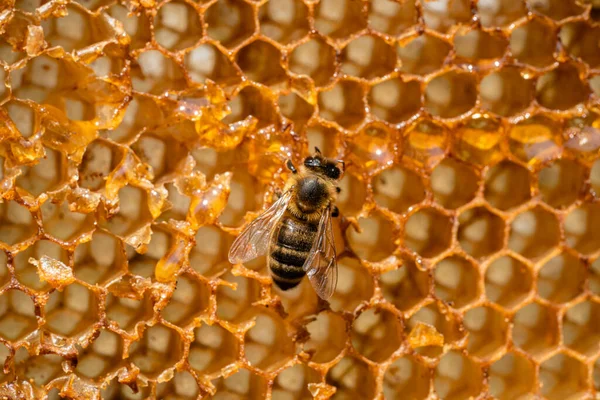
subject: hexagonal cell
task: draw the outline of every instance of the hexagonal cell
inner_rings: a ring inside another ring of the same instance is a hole
[[[426,399],[430,391],[430,372],[428,368],[412,356],[405,356],[395,360],[386,370],[383,380],[383,393],[386,398],[408,398],[416,400],[422,400]]]
[[[498,119],[489,116],[476,114],[457,127],[454,132],[453,151],[456,156],[460,159],[467,162],[484,166],[494,164],[502,158],[502,151],[500,146],[504,138],[504,130]]]
[[[99,29],[98,23],[95,18],[91,17],[90,14],[83,12],[80,7],[75,7],[70,5],[66,7],[64,14],[57,18],[48,20],[46,24],[42,25],[44,32],[44,38],[50,47],[59,46],[69,52],[75,50],[81,49],[98,41],[102,40],[102,29]],[[94,29],[77,29],[82,26],[87,26]]]
[[[464,33],[458,33],[454,38],[454,46],[457,56],[468,62],[490,62],[503,56],[508,45],[507,40],[499,34],[477,29],[474,29]]]
[[[89,288],[77,283],[73,283],[64,288],[62,292],[55,291],[51,293],[44,307],[47,322],[45,326],[48,330],[58,335],[69,337],[75,337],[79,334],[85,332],[90,329],[98,317],[98,310],[99,306],[97,297]]]
[[[36,113],[30,105],[21,103],[20,101],[10,100],[3,105],[10,119],[18,130],[22,137],[28,138],[31,137],[36,129]],[[42,159],[40,162],[44,162]]]
[[[490,300],[508,309],[512,309],[520,305],[529,295],[531,291],[533,282],[532,274],[528,267],[520,261],[510,256],[504,256],[495,260],[488,265],[485,275],[485,287],[486,297]]]
[[[537,67],[543,67],[551,64],[554,60],[554,52],[556,47],[557,39],[552,27],[548,25],[539,18],[534,18],[524,24],[518,27],[512,31],[510,39],[510,51],[517,61]]]
[[[430,282],[428,273],[418,268],[413,261],[404,260],[403,264],[397,269],[386,272],[380,276],[380,286],[386,300],[394,304],[400,311],[406,311],[420,303],[429,293]]]
[[[35,330],[38,325],[35,314],[35,306],[33,301],[28,295],[21,291],[15,289],[4,292],[0,298],[0,336],[5,339],[11,341],[17,341],[22,339]]]
[[[492,73],[483,78],[480,84],[481,101],[484,108],[502,116],[511,116],[519,113],[528,108],[534,97],[534,87],[532,79],[525,79],[521,74],[519,69],[515,67],[507,67]]]
[[[508,322],[506,318],[502,313],[491,307],[486,306],[471,309],[465,313],[463,321],[466,329],[469,333],[469,340],[467,349],[470,354],[481,359],[492,359],[503,352],[508,340]]]
[[[362,361],[352,357],[344,357],[332,368],[328,372],[326,379],[327,383],[337,388],[335,396],[341,399],[350,399],[350,398],[362,400],[373,399],[376,394],[376,381],[368,366]]]
[[[123,346],[123,339],[117,334],[107,330],[103,329],[92,344],[79,353],[76,372],[80,376],[91,379],[101,379],[109,375],[113,372],[117,370],[122,366]]]
[[[200,393],[200,389],[196,380],[190,372],[186,371],[175,372],[173,379],[168,382],[164,382],[157,385],[157,396],[164,399],[171,398],[175,398],[179,400],[190,400],[197,399]]]
[[[368,170],[376,170],[388,167],[393,163],[395,152],[396,132],[384,124],[379,122],[372,122],[367,125],[355,135],[348,139],[347,144],[349,155],[349,163],[355,164],[360,168]]]
[[[597,43],[600,41],[600,28],[591,26],[587,23],[578,21],[563,25],[559,33],[559,37],[562,45],[571,56],[581,59],[592,68],[600,66],[600,56]]]
[[[404,213],[412,206],[419,203],[425,199],[425,190],[424,185],[420,177],[413,171],[398,166],[386,170],[374,177],[373,189],[375,201],[379,206],[387,208],[391,211],[398,213]]]
[[[382,261],[395,252],[396,246],[393,240],[395,229],[394,225],[381,214],[376,213],[366,218],[360,218],[358,221],[360,232],[355,231],[354,229],[349,232],[348,239],[350,245],[354,252],[362,259],[372,262],[377,262]]]
[[[378,118],[394,124],[407,120],[418,112],[421,106],[421,91],[419,82],[415,80],[406,81],[401,78],[392,78],[372,86],[368,96],[368,100],[371,111]]]
[[[568,398],[584,398],[590,389],[587,385],[587,381],[588,373],[586,365],[566,354],[557,354],[540,365],[539,377],[541,388],[541,392],[548,400],[556,400]]]
[[[446,126],[426,118],[418,121],[404,131],[404,142],[403,157],[408,159],[419,167],[431,168],[444,158],[449,144],[450,134]]]
[[[207,31],[208,35],[228,48],[233,48],[251,36],[256,31],[256,24],[254,16],[254,9],[247,3],[241,0],[227,0],[213,3],[212,6],[205,11],[205,22],[207,25]],[[222,18],[225,14],[227,18]]]
[[[338,260],[338,281],[336,290],[332,297],[329,301],[332,309],[335,311],[343,310],[353,312],[358,305],[372,297],[374,289],[374,285],[373,280],[368,271],[358,260],[346,257]]]
[[[563,303],[571,300],[584,292],[587,278],[586,266],[581,260],[567,253],[562,254],[554,257],[543,265],[538,274],[537,285],[539,295],[544,298],[556,303]]]
[[[277,398],[286,399],[309,398],[313,397],[307,386],[312,383],[318,383],[321,381],[320,376],[316,371],[302,364],[297,364],[280,372],[275,379],[272,391],[272,399],[279,399]]]
[[[195,237],[196,241],[194,248],[190,251],[189,258],[191,267],[199,273],[207,277],[217,276],[230,266],[227,258],[227,254],[233,241],[233,237],[215,226],[202,226],[197,232]]]
[[[600,220],[600,204],[585,204],[569,213],[564,222],[565,236],[568,245],[583,254],[590,254],[597,251],[600,247],[598,240],[600,233],[600,228],[598,224]]]
[[[480,290],[478,286],[479,278],[479,272],[476,265],[459,256],[452,256],[442,260],[435,265],[434,275],[435,289],[435,295],[440,299],[447,303],[454,308],[461,308],[473,302],[480,295]]]
[[[162,177],[176,170],[180,160],[187,156],[188,151],[181,143],[167,140],[151,133],[143,133],[130,147],[142,162],[151,167],[151,171],[153,175],[154,180],[158,180]]]
[[[336,70],[335,62],[336,58],[336,51],[326,42],[319,38],[314,38],[294,48],[289,56],[289,69],[291,73],[306,75],[312,78],[316,86],[324,86],[330,81]]]
[[[409,318],[405,326],[405,334],[409,335],[412,330],[417,324],[422,323],[433,326],[438,333],[442,334],[444,346],[453,344],[463,338],[466,333],[461,323],[456,314],[452,314],[448,308],[440,302],[433,303],[421,308]],[[432,346],[419,347],[415,349],[416,352],[426,357],[432,358],[440,356],[444,351],[443,347],[438,345],[430,345]]]
[[[379,37],[366,35],[358,37],[347,44],[342,51],[341,58],[341,69],[342,73],[352,76],[369,79],[385,76],[394,70],[397,62],[396,53],[392,46]]]
[[[57,151],[48,148],[44,148],[45,153],[45,157],[41,159],[38,163],[32,166],[27,166],[23,167],[21,175],[16,180],[17,186],[25,190],[36,197],[61,187],[65,183],[67,163],[66,157]]]
[[[281,64],[282,55],[278,49],[270,43],[262,40],[257,40],[241,48],[236,56],[236,63],[244,73],[249,80],[269,86],[280,84],[287,79],[286,73]]]
[[[129,13],[129,9],[125,6],[118,4],[114,4],[108,8],[108,14],[113,18],[122,23],[125,31],[131,38],[131,43],[130,45],[132,49],[136,49],[143,48],[151,39],[151,29],[150,24],[151,20],[145,16],[133,14]]]
[[[487,171],[485,178],[485,184],[484,195],[486,199],[492,206],[501,210],[507,210],[524,203],[531,198],[530,188],[531,184],[529,171],[525,168],[515,163],[508,161],[503,161]]]
[[[538,179],[538,184],[542,198],[546,203],[555,208],[561,208],[566,207],[573,203],[577,199],[584,189],[585,171],[584,167],[577,162],[566,159],[560,159],[540,171]]]
[[[309,32],[308,10],[305,4],[298,0],[274,0],[262,5],[258,13],[260,33],[282,44],[286,44],[304,37]]]
[[[122,237],[126,237],[136,232],[151,222],[152,218],[148,205],[148,193],[142,189],[128,185],[120,189],[118,193],[119,203],[119,209],[118,213],[107,220],[101,220],[99,224],[100,226],[116,236]]]
[[[179,275],[176,284],[176,288],[167,306],[163,309],[161,313],[165,320],[178,326],[183,327],[193,323],[197,317],[201,316],[206,312],[209,305],[211,291],[207,284],[194,276],[189,274]]]
[[[285,327],[281,318],[274,313],[262,312],[256,316],[255,324],[246,334],[244,339],[245,347],[245,356],[249,363],[258,368],[265,370],[271,370],[281,366],[286,362],[290,360],[295,351],[294,344],[289,337]]]
[[[398,53],[401,63],[400,71],[411,74],[426,75],[436,71],[443,65],[452,48],[451,44],[435,36],[424,34],[399,42]]]
[[[217,290],[217,309],[216,314],[219,319],[236,322],[241,321],[245,321],[253,316],[255,312],[254,308],[252,304],[260,299],[260,286],[256,280],[242,277],[238,277],[228,274],[221,277],[221,278],[238,286],[235,290],[229,287],[223,286],[219,286]]]
[[[18,253],[13,261],[14,265],[16,278],[23,284],[37,291],[43,291],[51,289],[50,283],[41,280],[36,266],[29,262],[30,257],[39,260],[42,256],[46,256],[61,262],[66,265],[69,265],[69,254],[59,244],[46,240],[39,240],[25,250]]]
[[[185,55],[184,64],[192,80],[199,83],[203,83],[208,79],[221,84],[234,84],[240,79],[240,75],[239,71],[233,62],[214,45],[209,43],[204,43],[195,47]]]
[[[197,11],[185,2],[181,1],[172,1],[162,5],[159,9],[154,19],[154,36],[156,41],[162,46],[173,51],[184,49],[195,44],[202,36],[202,26]]]
[[[519,122],[511,125],[509,132],[509,146],[512,153],[517,157],[530,165],[534,165],[555,159],[559,157],[562,151],[561,147],[558,145],[563,129],[558,120],[544,115],[539,114],[525,118]]]
[[[361,313],[354,321],[352,328],[352,345],[359,353],[371,360],[377,362],[381,362],[387,359],[399,348],[402,341],[402,334],[403,328],[399,317],[386,309],[375,309],[371,308]]]
[[[431,114],[445,118],[453,118],[465,113],[472,109],[476,102],[477,96],[476,82],[473,76],[470,74],[457,71],[449,71],[432,79],[427,85],[425,92],[425,107]]]
[[[115,148],[104,141],[96,140],[88,145],[83,156],[82,161],[78,168],[79,176],[78,183],[81,187],[92,190],[97,191],[101,189],[105,186],[105,179],[113,170],[117,168],[122,159],[121,153]]]
[[[500,400],[509,400],[519,398],[528,394],[534,392],[535,372],[535,367],[528,359],[517,353],[512,352],[505,355],[500,359],[492,364],[490,368],[489,379],[490,391],[492,395]]]
[[[511,223],[508,245],[510,249],[517,252],[530,259],[536,259],[543,256],[557,246],[560,241],[560,232],[559,223],[556,216],[541,206],[537,206],[534,208],[526,211],[518,215]]]
[[[324,0],[319,2],[314,11],[315,18],[314,23],[315,28],[322,34],[336,39],[343,38],[363,29],[367,26],[367,20],[362,8],[362,4],[349,0]]]
[[[150,320],[153,314],[153,304],[148,294],[141,299],[137,299],[128,297],[123,297],[110,293],[107,297],[105,304],[107,320],[115,322],[120,329],[130,332],[134,331],[139,323],[144,323]]]
[[[186,89],[187,85],[184,73],[179,64],[174,60],[166,56],[158,50],[147,50],[139,53],[137,57],[137,63],[133,64],[131,75],[133,89],[137,91],[156,95],[160,95],[164,92],[169,90],[174,91]]]
[[[16,352],[14,369],[16,376],[20,377],[27,382],[31,383],[34,388],[39,389],[54,379],[64,374],[60,365],[64,361],[63,357],[55,354],[39,355],[30,355],[23,346]]]
[[[423,18],[426,25],[430,28],[441,32],[445,32],[453,26],[469,22],[472,18],[471,11],[471,6],[468,0],[459,0],[455,1],[451,0],[434,0],[423,3]]]
[[[279,123],[279,115],[276,110],[274,100],[268,90],[253,86],[246,86],[233,97],[229,102],[231,109],[231,114],[224,118],[222,122],[231,123],[241,121],[251,115],[258,120],[257,128],[262,128]]]
[[[390,0],[375,0],[370,3],[369,15],[368,20],[370,27],[377,31],[393,36],[397,35],[413,25],[417,22],[417,11],[416,4],[412,2],[397,2]]]
[[[318,100],[321,117],[327,120],[338,123],[341,127],[348,129],[352,129],[361,123],[366,114],[363,87],[357,82],[346,80],[340,80],[331,88],[325,91],[319,92]]]
[[[564,110],[572,108],[586,101],[589,94],[589,89],[585,83],[580,80],[580,72],[574,65],[566,64],[561,64],[555,69],[546,73],[537,80],[536,87],[536,98],[539,104],[549,109]],[[567,91],[563,90],[566,86],[570,89]]]
[[[471,398],[475,398],[482,390],[483,375],[480,367],[465,355],[462,354],[457,351],[451,351],[442,357],[436,369],[434,380],[434,387],[437,394],[441,398],[449,400],[455,400]]]
[[[442,206],[446,208],[453,209],[457,208],[471,201],[478,190],[478,184],[479,178],[473,169],[465,164],[456,161],[452,159],[446,159],[439,163],[432,172],[430,177],[432,189],[435,201]]]
[[[24,241],[34,236],[38,233],[38,228],[34,219],[29,210],[15,201],[11,200],[0,203],[0,242],[4,243],[5,245],[12,246]]]
[[[306,325],[306,329],[310,336],[309,340],[304,344],[304,350],[312,354],[311,361],[319,363],[325,363],[330,361],[337,357],[345,347],[347,338],[346,329],[346,321],[340,316],[332,312],[326,311],[322,311],[317,315],[315,319]]]
[[[311,124],[306,129],[306,137],[308,142],[306,148],[307,153],[315,147],[318,147],[324,155],[332,158],[337,157],[339,148],[340,148],[342,141],[342,135],[336,128],[322,124],[318,122],[313,123],[311,120]],[[347,183],[347,177],[353,174],[346,172],[343,177],[338,186],[346,179],[345,183]],[[343,196],[343,194],[338,194],[338,203],[339,201],[339,196]],[[363,187],[363,192],[365,191]]]
[[[126,252],[128,259],[128,269],[130,274],[145,278],[154,278],[154,274],[157,262],[166,256],[170,249],[174,248],[177,244],[173,237],[171,232],[164,230],[160,227],[156,227],[152,232],[149,243],[146,246],[146,251],[143,255],[136,251],[130,246],[126,246]]]
[[[68,203],[64,202],[58,205],[48,201],[43,204],[41,208],[44,232],[60,240],[65,241],[75,240],[87,234],[95,228],[95,218],[93,214],[87,214],[70,211]]]
[[[404,231],[404,245],[417,253],[423,257],[433,257],[449,248],[451,243],[452,227],[452,222],[450,218],[434,208],[423,208],[410,216],[406,223]]]
[[[278,105],[283,116],[294,122],[295,126],[299,128],[307,123],[314,113],[315,107],[300,96],[295,93],[291,93],[287,95],[281,95],[278,100]]]
[[[248,211],[260,211],[263,201],[264,189],[257,180],[255,176],[251,175],[246,168],[234,169],[230,187],[231,191],[228,200],[227,205],[219,217],[219,222],[227,226],[238,226],[244,224],[244,217]]]
[[[218,324],[212,325],[203,324],[194,330],[194,336],[195,340],[191,343],[188,359],[190,366],[199,373],[209,375],[220,371],[233,363],[237,360],[239,353],[239,344],[237,338],[230,332]]]
[[[183,354],[183,344],[178,332],[161,324],[150,327],[145,330],[141,339],[132,343],[129,348],[129,356],[134,365],[138,367],[143,375],[151,379],[158,377],[164,371],[174,366],[181,358]]]
[[[516,312],[513,319],[512,340],[514,344],[522,349],[529,354],[537,358],[541,358],[556,347],[559,341],[558,321],[555,309],[536,303],[532,303],[523,307]]]
[[[569,307],[563,317],[562,330],[563,341],[565,345],[586,356],[591,356],[597,353],[600,348],[600,327],[597,322],[600,315],[600,305],[597,301],[589,300]]]
[[[585,10],[585,6],[572,0],[525,0],[532,11],[549,17],[555,20],[561,20],[570,17],[582,14]]]
[[[489,256],[503,248],[505,241],[505,224],[503,219],[499,215],[482,206],[469,209],[461,213],[458,218],[459,226],[457,237],[459,243],[466,252],[474,257],[479,258]]]

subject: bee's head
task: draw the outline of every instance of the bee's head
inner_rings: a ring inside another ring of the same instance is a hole
[[[304,161],[304,165],[307,169],[333,180],[337,180],[341,177],[345,165],[343,160],[332,160],[328,159],[322,155],[319,149],[315,146],[315,155],[307,157]],[[341,163],[342,169],[338,167]]]

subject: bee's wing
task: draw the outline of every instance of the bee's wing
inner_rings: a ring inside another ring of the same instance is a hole
[[[230,248],[228,256],[229,262],[233,264],[246,262],[251,260],[266,253],[270,242],[270,236],[274,228],[285,212],[291,198],[292,192],[288,189],[274,204],[248,225],[246,229],[237,237]]]
[[[338,273],[337,269],[335,245],[334,240],[331,219],[331,211],[328,207],[323,213],[320,220],[316,238],[308,257],[303,266],[310,281],[317,294],[326,301],[332,295],[337,285]]]

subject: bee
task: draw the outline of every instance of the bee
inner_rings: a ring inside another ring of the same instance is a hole
[[[326,159],[316,146],[314,155],[307,157],[298,169],[289,160],[285,163],[291,174],[278,200],[251,223],[236,239],[231,246],[228,257],[232,264],[247,262],[261,255],[268,254],[267,262],[273,281],[283,291],[296,287],[306,275],[320,298],[327,300],[332,295],[336,287],[338,274],[331,218],[340,215],[335,203],[340,188],[336,185],[345,169],[344,161]]]

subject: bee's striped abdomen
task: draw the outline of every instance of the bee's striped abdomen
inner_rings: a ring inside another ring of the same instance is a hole
[[[288,290],[298,285],[306,273],[302,268],[308,256],[314,242],[317,231],[317,226],[311,223],[299,220],[291,216],[287,216],[282,219],[280,228],[277,235],[274,235],[269,259],[269,265],[274,283],[283,290]]]

